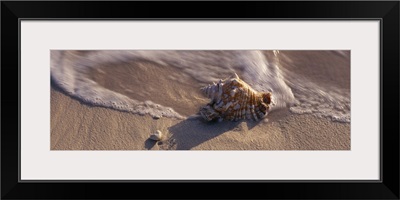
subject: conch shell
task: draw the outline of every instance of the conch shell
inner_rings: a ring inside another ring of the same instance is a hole
[[[205,106],[201,107],[199,113],[207,121],[211,121],[216,119],[220,121],[224,119],[232,121],[236,121],[242,119],[252,119],[256,121],[261,119],[268,114],[270,107],[274,104],[271,92],[258,92],[251,88],[249,85],[239,78],[235,72],[235,77],[224,80],[221,80],[217,83],[201,88],[201,89],[206,96],[212,100]]]

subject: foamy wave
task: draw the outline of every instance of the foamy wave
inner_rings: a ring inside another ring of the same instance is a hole
[[[156,104],[150,101],[140,102],[118,93],[102,87],[91,79],[85,77],[83,73],[90,68],[93,67],[102,62],[109,62],[111,58],[114,62],[117,60],[121,61],[127,58],[122,54],[103,54],[95,53],[88,56],[81,56],[65,51],[51,51],[51,73],[53,81],[66,92],[70,95],[81,100],[82,101],[92,105],[105,107],[127,112],[143,115],[148,114],[154,117],[169,117],[181,119],[185,118],[171,108]],[[115,55],[117,57],[111,57]]]
[[[244,78],[243,79],[251,85],[256,90],[262,92],[268,91],[273,93],[273,96],[276,102],[276,104],[271,110],[288,106],[295,102],[294,96],[291,90],[286,83],[280,69],[276,63],[267,61],[266,57],[262,53],[261,51],[242,51],[237,56],[241,66],[243,67],[244,75],[243,73]]]
[[[311,88],[303,88],[297,92],[295,92],[298,102],[290,108],[290,111],[297,114],[312,114],[319,117],[329,118],[333,121],[350,123],[350,100],[342,95],[334,92],[328,93],[316,88],[319,87],[315,85]],[[289,84],[293,87],[297,89],[301,88],[297,85]]]
[[[154,117],[168,117],[182,119],[186,118],[172,108],[149,101],[140,101],[131,96],[129,97],[117,92],[103,87],[91,79],[85,76],[89,71],[104,63],[108,63],[112,66],[120,63],[138,60],[144,60],[156,63],[160,65],[166,65],[176,68],[177,74],[167,74],[171,81],[183,81],[188,78],[195,81],[195,89],[228,77],[236,73],[257,91],[269,91],[273,93],[276,104],[275,109],[289,107],[293,113],[302,114],[311,114],[332,119],[333,121],[350,122],[350,102],[349,95],[329,90],[303,79],[287,71],[283,71],[279,61],[280,57],[278,51],[274,51],[274,57],[268,60],[262,51],[135,51],[120,50],[80,51],[67,51],[51,50],[51,74],[52,80],[70,95],[90,104],[143,115],[148,114]]]
[[[338,90],[324,88],[304,78],[290,72],[286,72],[286,81],[292,90],[294,94],[295,99],[295,103],[290,106],[290,112],[297,114],[311,114],[318,117],[328,118],[334,121],[339,122],[350,123],[350,95],[345,92]],[[338,54],[342,56],[346,56],[345,52],[339,51],[333,51],[333,53]],[[277,57],[276,63],[279,64],[279,52],[274,52],[276,59]]]

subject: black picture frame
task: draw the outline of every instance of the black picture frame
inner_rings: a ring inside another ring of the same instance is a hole
[[[207,198],[248,199],[252,198],[273,199],[399,199],[399,13],[400,3],[396,1],[335,1],[291,1],[219,2],[156,2],[152,1],[146,2],[124,1],[117,2],[97,1],[89,1],[85,2],[77,1],[66,2],[34,1],[1,1],[1,64],[2,82],[1,165],[1,199],[117,199],[126,198],[130,199],[167,198],[177,199],[186,198]],[[190,20],[241,19],[249,20],[288,19],[306,19],[310,20],[329,19],[341,20],[358,19],[377,19],[381,20],[381,131],[381,181],[337,181],[333,182],[315,181],[290,182],[286,181],[162,181],[120,182],[71,181],[55,182],[19,182],[19,141],[21,108],[20,103],[21,99],[19,55],[20,50],[19,37],[19,31],[20,19],[51,19],[141,19],[145,20],[158,19]],[[18,84],[14,84],[18,75]],[[266,189],[260,191],[259,186]],[[224,190],[229,187],[229,191]]]

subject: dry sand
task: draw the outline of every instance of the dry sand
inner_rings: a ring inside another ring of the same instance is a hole
[[[282,110],[269,113],[268,122],[259,122],[245,121],[231,122],[227,121],[211,123],[207,123],[198,118],[179,120],[167,118],[155,119],[149,116],[142,116],[100,107],[95,107],[85,104],[66,95],[56,87],[52,86],[51,93],[51,150],[183,150],[305,150],[350,150],[350,124],[333,122],[327,119],[320,118],[310,115],[294,115]],[[162,131],[165,136],[164,141],[156,142],[149,139],[150,135],[157,130]]]

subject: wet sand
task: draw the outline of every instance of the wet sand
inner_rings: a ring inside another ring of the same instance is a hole
[[[350,124],[346,123],[333,122],[328,119],[320,118],[310,115],[294,115],[285,110],[274,111],[269,114],[266,121],[256,122],[243,120],[236,122],[225,121],[221,122],[205,122],[199,118],[194,118],[183,120],[167,118],[154,119],[148,115],[142,116],[130,113],[113,110],[108,108],[96,107],[85,104],[64,94],[60,89],[53,85],[51,89],[51,150],[319,150],[350,150]],[[159,129],[165,136],[164,140],[157,142],[149,139],[150,134],[154,132]]]

